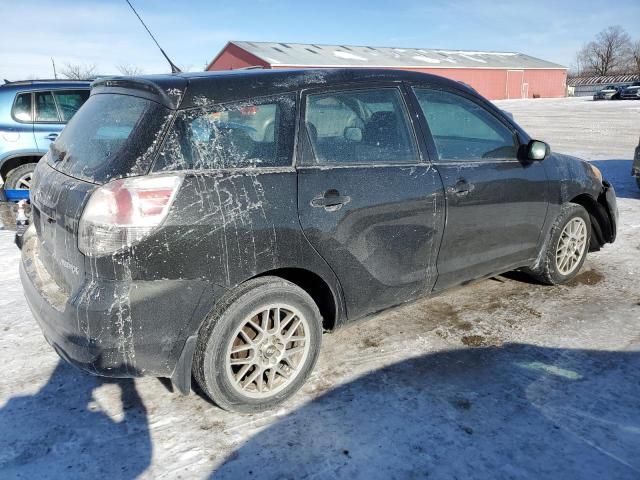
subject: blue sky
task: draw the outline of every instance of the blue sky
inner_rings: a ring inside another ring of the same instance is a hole
[[[229,40],[248,40],[476,50],[518,51],[569,66],[573,61],[577,49],[608,25],[621,25],[636,40],[640,39],[640,0],[615,0],[613,8],[607,8],[603,2],[546,0],[530,1],[505,0],[481,1],[348,0],[305,1],[275,0],[196,1],[134,0],[134,4],[173,61],[185,69],[201,70]],[[123,0],[0,0],[3,40],[0,46],[0,78],[51,77],[51,56],[60,67],[66,62],[96,64],[100,73],[117,73],[116,65],[136,65],[146,73],[165,72],[167,67],[160,55]]]

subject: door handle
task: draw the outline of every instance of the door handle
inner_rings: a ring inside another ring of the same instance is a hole
[[[51,133],[47,135],[43,138],[53,141],[55,141],[57,139],[58,135],[57,133]]]
[[[474,188],[473,184],[468,183],[466,180],[459,180],[451,189],[456,196],[463,197],[469,194]]]
[[[350,202],[351,198],[348,196],[341,196],[338,191],[334,189],[327,190],[322,196],[315,197],[311,201],[311,206],[319,208],[320,207],[324,207],[326,211],[334,211],[338,210],[345,204]]]

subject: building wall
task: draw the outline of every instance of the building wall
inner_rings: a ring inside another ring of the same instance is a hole
[[[517,70],[471,68],[459,69],[437,68],[424,68],[416,69],[406,68],[412,70],[441,76],[466,83],[472,87],[485,97],[492,100],[512,98],[532,98],[536,96],[543,98],[556,98],[566,96],[566,70],[560,69]],[[227,70],[259,65],[265,68],[292,68],[281,66],[271,65],[233,44],[228,44],[218,56],[212,61],[206,70]],[[304,68],[323,68],[320,66],[310,66]]]
[[[209,71],[230,70],[254,66],[261,66],[269,69],[269,64],[261,59],[233,44],[228,44],[221,52],[208,66],[206,70]]]
[[[542,98],[557,98],[566,96],[566,70],[559,69],[521,70],[486,69],[461,69],[429,68],[411,69],[401,69],[403,70],[412,70],[441,76],[468,84],[486,98],[491,100],[521,98],[534,98],[534,96]],[[273,65],[272,68],[280,68]]]

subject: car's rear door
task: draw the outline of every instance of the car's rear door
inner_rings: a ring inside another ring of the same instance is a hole
[[[300,221],[307,238],[333,269],[341,283],[345,297],[348,317],[352,319],[411,299],[431,290],[436,278],[435,262],[444,224],[444,206],[443,189],[439,176],[421,156],[402,88],[396,84],[371,87],[308,91],[303,93],[298,156],[298,208]]]
[[[34,125],[33,129],[36,142],[38,149],[42,151],[46,151],[51,143],[55,141],[64,126],[64,123],[58,111],[52,90],[34,92]]]
[[[519,144],[516,133],[510,125],[471,96],[461,92],[437,88],[415,87],[413,91],[424,115],[426,134],[434,158],[434,164],[441,176],[446,192],[447,214],[446,227],[437,262],[438,274],[436,290],[521,266],[537,255],[541,229],[545,220],[548,206],[547,179],[543,163],[518,159]]]
[[[73,116],[89,97],[90,90],[86,88],[78,88],[74,89],[57,90],[34,92],[34,132],[38,148],[45,151],[49,146],[57,137],[64,126]]]

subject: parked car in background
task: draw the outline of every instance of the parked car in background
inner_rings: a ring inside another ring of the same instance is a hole
[[[29,80],[25,81],[8,82],[0,86],[0,175],[6,189],[29,189],[31,182],[32,174],[38,161],[48,150],[50,145],[57,137],[63,128],[89,96],[90,81]]]
[[[617,210],[614,190],[595,166],[576,158],[550,152],[548,144],[533,139],[497,107],[459,82],[417,72],[370,69],[244,70],[105,79],[94,82],[91,96],[36,167],[32,192],[33,221],[22,246],[21,278],[27,301],[48,342],[65,360],[95,375],[170,377],[181,392],[190,391],[192,373],[204,392],[224,409],[247,412],[271,409],[304,385],[318,357],[322,334],[373,313],[482,278],[521,268],[544,284],[563,284],[577,275],[588,253],[616,240]]]
[[[640,138],[639,141],[638,145],[635,149],[634,158],[632,166],[632,170],[631,174],[636,178],[636,182],[638,186],[639,189],[640,187]]]
[[[615,85],[609,85],[600,90],[593,95],[593,100],[613,100],[620,99],[620,93],[623,87],[613,86]]]
[[[631,85],[626,87],[621,91],[620,96],[621,99],[627,99],[625,100],[633,99],[635,100],[640,99],[640,82],[635,82]]]

